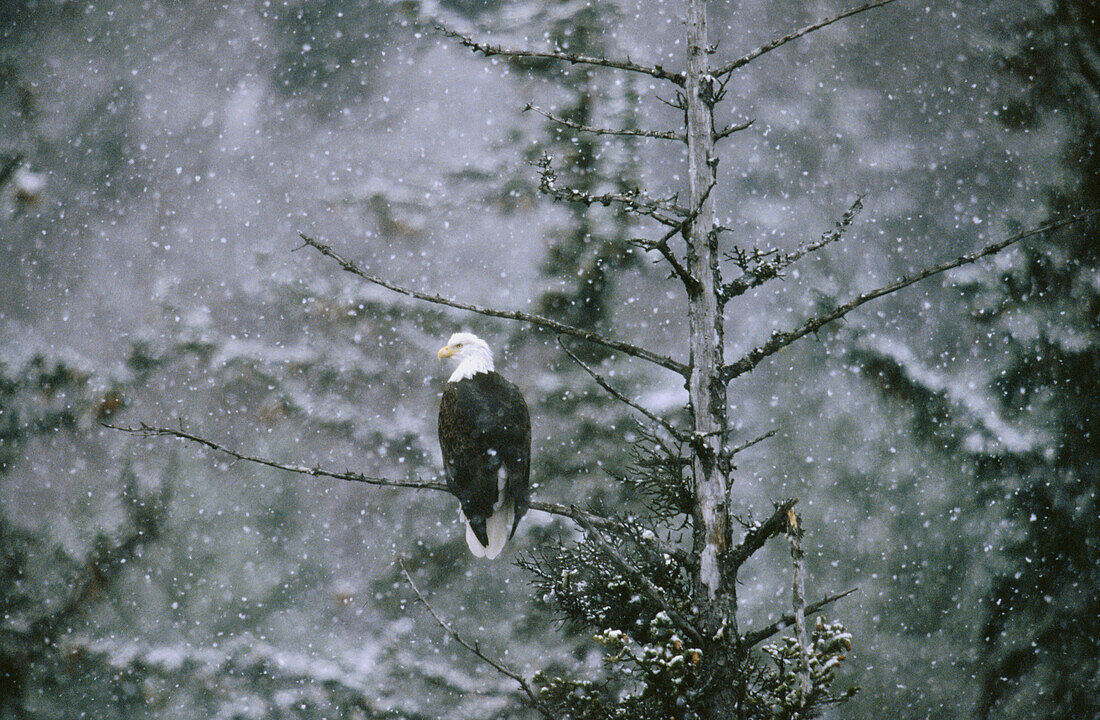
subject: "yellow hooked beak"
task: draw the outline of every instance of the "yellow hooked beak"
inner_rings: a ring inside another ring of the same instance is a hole
[[[457,351],[456,349],[450,346],[445,346],[439,350],[437,354],[438,359],[442,360],[448,358],[452,357]]]

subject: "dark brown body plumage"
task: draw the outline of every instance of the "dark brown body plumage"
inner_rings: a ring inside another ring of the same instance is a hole
[[[487,546],[486,521],[494,512],[494,506],[500,499],[515,506],[510,538],[528,506],[529,491],[531,431],[528,408],[518,388],[493,370],[446,384],[442,395],[439,416],[439,436],[448,488],[459,500],[464,514],[478,540]],[[503,498],[497,495],[502,488]]]

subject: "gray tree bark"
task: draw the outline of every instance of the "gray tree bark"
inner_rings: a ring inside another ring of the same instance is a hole
[[[699,615],[703,625],[705,646],[703,657],[705,673],[711,680],[712,696],[704,705],[712,718],[732,718],[738,713],[736,593],[733,573],[723,572],[723,559],[731,545],[730,513],[727,500],[728,468],[724,452],[728,422],[726,382],[724,378],[724,334],[714,194],[719,160],[715,153],[714,102],[714,79],[710,71],[707,33],[706,0],[687,0],[687,59],[684,88],[689,170],[690,209],[693,213],[684,234],[687,247],[684,263],[694,281],[686,284],[688,295],[690,362],[688,386],[693,423],[694,553],[699,559],[696,596],[704,605]]]

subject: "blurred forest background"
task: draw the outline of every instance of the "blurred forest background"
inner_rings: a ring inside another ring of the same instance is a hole
[[[611,207],[580,211],[540,197],[533,162],[545,151],[570,185],[671,194],[684,189],[684,157],[675,147],[574,134],[523,108],[530,103],[581,123],[676,127],[680,118],[641,81],[606,70],[479,59],[433,29],[438,21],[514,45],[559,47],[683,67],[679,2],[388,1],[67,2],[0,3],[0,716],[24,718],[491,718],[528,714],[516,687],[450,642],[414,598],[396,563],[402,557],[438,612],[525,673],[553,666],[599,677],[602,653],[592,639],[561,623],[513,560],[577,531],[556,517],[530,512],[505,556],[489,564],[468,555],[452,497],[293,476],[187,445],[108,430],[99,423],[173,425],[271,459],[401,479],[437,477],[435,413],[446,372],[434,354],[454,329],[473,328],[497,349],[498,367],[526,392],[534,420],[536,498],[599,507],[630,506],[619,483],[635,432],[630,410],[606,397],[542,331],[427,306],[359,282],[297,240],[304,231],[390,281],[471,302],[542,313],[683,358],[683,321],[664,269],[627,241],[639,231]],[[836,714],[852,719],[1100,717],[1100,419],[1100,248],[1095,227],[1078,226],[888,297],[790,348],[731,387],[739,442],[775,429],[775,437],[744,453],[733,491],[744,514],[767,515],[775,498],[802,498],[810,597],[859,586],[831,611],[855,636],[842,681],[862,691]],[[827,231],[859,195],[865,207],[845,241],[797,268],[775,292],[744,295],[726,338],[740,352],[825,305],[1099,200],[1100,10],[1094,0],[898,2],[804,38],[744,69],[730,86],[736,113],[718,124],[756,121],[724,146],[718,216],[747,246],[789,248]],[[846,6],[825,0],[712,2],[712,34],[730,58]],[[672,412],[687,400],[678,378],[595,349],[587,356],[651,409]],[[788,591],[781,543],[772,562],[749,571],[740,600],[755,623]]]

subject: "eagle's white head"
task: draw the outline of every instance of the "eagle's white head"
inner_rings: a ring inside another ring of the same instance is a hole
[[[452,335],[445,346],[439,350],[437,355],[439,359],[449,358],[456,362],[457,367],[447,382],[453,382],[471,377],[476,373],[494,371],[494,365],[492,352],[486,342],[472,333],[460,332]]]

